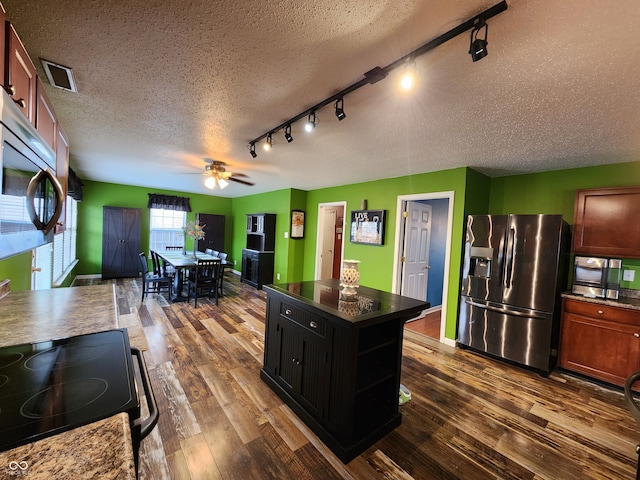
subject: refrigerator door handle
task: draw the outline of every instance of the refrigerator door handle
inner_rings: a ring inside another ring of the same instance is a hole
[[[480,303],[474,301],[466,298],[466,303],[472,306],[504,314],[522,317],[531,318],[547,318],[543,315],[532,313],[527,313],[509,309],[504,307],[497,307],[492,305]]]
[[[511,288],[512,284],[513,266],[514,260],[515,238],[515,231],[513,227],[509,231],[508,236],[506,252],[506,256],[504,270],[504,284],[505,288]]]

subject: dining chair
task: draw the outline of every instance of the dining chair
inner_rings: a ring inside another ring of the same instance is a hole
[[[207,294],[208,298],[214,298],[216,306],[218,303],[218,284],[220,280],[221,266],[220,260],[210,260],[198,259],[195,266],[190,269],[187,279],[187,303],[189,303],[192,291],[194,295],[194,306],[197,307],[197,300],[199,295]]]
[[[173,278],[175,274],[175,270],[173,266],[167,263],[158,255],[156,251],[151,250],[150,252],[152,260],[153,270],[154,275],[162,277],[166,277]]]
[[[172,286],[173,278],[157,275],[149,271],[147,256],[144,252],[140,252],[139,257],[143,283],[142,287],[142,301],[144,301],[145,295],[148,293],[162,293],[162,291],[167,291],[171,296],[172,290]]]
[[[209,248],[206,248],[204,253],[208,255],[216,256],[214,254],[214,253],[213,249]]]

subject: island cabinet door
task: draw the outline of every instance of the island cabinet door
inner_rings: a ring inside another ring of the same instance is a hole
[[[325,340],[312,333],[306,331],[297,324],[285,318],[280,318],[276,329],[280,345],[276,371],[276,381],[310,413],[319,419],[324,419],[326,415],[326,407],[328,396],[328,374],[329,354]]]

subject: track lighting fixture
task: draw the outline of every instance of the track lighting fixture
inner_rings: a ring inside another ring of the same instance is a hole
[[[400,86],[402,90],[407,91],[412,90],[416,83],[417,79],[417,74],[415,64],[412,59],[408,59],[405,65],[402,75],[400,79]]]
[[[309,132],[313,131],[316,125],[316,118],[315,111],[311,111],[308,116],[308,119],[306,124],[305,125],[305,131]]]
[[[335,105],[335,114],[339,121],[343,120],[346,116],[343,106],[343,98],[340,98],[336,100]]]
[[[290,124],[284,127],[284,136],[287,142],[290,143],[293,141],[293,138],[291,134],[291,126]]]
[[[285,140],[292,142],[291,126],[294,122],[308,118],[304,128],[308,132],[312,132],[317,123],[315,111],[333,103],[336,117],[340,120],[346,117],[343,105],[343,97],[348,94],[366,85],[372,85],[386,78],[391,71],[404,66],[407,74],[410,67],[412,67],[412,76],[406,74],[402,81],[403,89],[408,90],[416,83],[415,59],[456,37],[471,30],[471,35],[469,52],[474,62],[483,58],[487,55],[487,37],[488,31],[487,20],[507,10],[508,6],[506,0],[501,0],[500,2],[427,42],[402,57],[383,67],[377,66],[366,72],[361,79],[286,121],[249,142],[251,156],[256,158],[255,143],[267,138],[267,145],[272,146],[271,135],[279,130],[284,130]],[[478,38],[480,33],[484,33],[483,37]]]
[[[488,55],[487,46],[488,26],[483,18],[480,18],[478,22],[471,31],[470,40],[470,47],[469,52],[471,55],[473,63],[483,58]],[[478,35],[484,27],[484,38],[478,38]]]
[[[272,136],[272,135],[273,134],[269,133],[266,138],[266,140],[263,146],[264,150],[266,151],[270,151],[273,145]]]

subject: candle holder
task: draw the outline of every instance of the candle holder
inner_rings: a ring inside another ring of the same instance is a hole
[[[343,260],[343,263],[341,275],[341,281],[340,286],[343,287],[342,294],[349,296],[355,296],[357,293],[357,289],[359,286],[360,275],[358,266],[360,262],[359,260]]]

